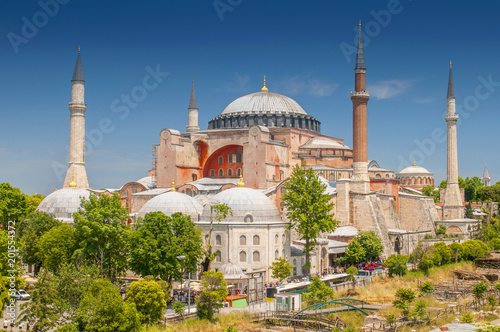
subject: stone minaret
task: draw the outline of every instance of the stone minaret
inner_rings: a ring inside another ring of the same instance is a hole
[[[491,179],[488,172],[487,167],[485,164],[484,173],[483,171],[482,181],[485,187],[490,186],[491,184]]]
[[[85,112],[87,107],[84,101],[84,84],[85,84],[79,48],[78,51],[78,55],[72,79],[72,97],[70,105],[69,103],[70,117],[70,137],[69,160],[69,166],[64,183],[63,188],[74,187],[74,185],[70,185],[73,179],[76,184],[76,187],[88,189],[89,188],[85,166]]]
[[[192,90],[189,104],[188,109],[188,126],[186,127],[186,131],[189,132],[197,132],[201,129],[198,125],[198,108],[194,85],[194,81],[193,79],[192,86]]]
[[[459,117],[455,112],[455,95],[451,64],[450,60],[450,67],[448,88],[447,97],[447,114],[445,117],[447,124],[447,187],[445,191],[443,209],[443,220],[455,219],[460,218],[464,218],[464,209],[458,179],[458,168],[457,145],[457,135],[456,124]]]
[[[369,94],[366,90],[365,83],[365,78],[366,68],[363,49],[361,30],[361,20],[359,26],[359,33],[356,60],[355,69],[355,92],[351,92],[351,99],[353,103],[353,174],[351,182],[351,191],[358,193],[370,193],[370,182],[367,169],[368,165],[367,146],[367,103],[369,99]]]

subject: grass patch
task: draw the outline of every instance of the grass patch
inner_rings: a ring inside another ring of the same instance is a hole
[[[214,322],[210,322],[206,320],[201,320],[193,318],[178,322],[173,322],[166,326],[156,326],[152,327],[147,331],[156,332],[172,332],[176,331],[183,332],[225,332],[229,326],[236,327],[236,330],[241,331],[251,330],[264,327],[264,325],[250,322],[245,315],[245,313],[240,312],[226,315],[221,315],[216,318]]]

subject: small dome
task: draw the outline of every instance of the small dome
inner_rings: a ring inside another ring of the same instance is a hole
[[[230,262],[221,266],[220,271],[224,276],[225,279],[238,279],[247,278],[247,277],[243,272],[240,266],[237,265]]]
[[[257,223],[282,222],[282,220],[278,210],[274,202],[261,192],[250,188],[240,187],[227,189],[214,196],[211,202],[226,203],[232,210],[233,216],[229,216],[225,219],[220,222],[222,223],[232,222],[245,223]],[[205,205],[202,216],[203,221],[210,221],[210,203]]]
[[[74,187],[64,188],[53,192],[43,199],[37,208],[37,211],[39,211],[54,215],[56,219],[69,223],[73,222],[73,213],[79,211],[82,198],[89,199],[91,192],[86,189]]]
[[[145,203],[138,213],[138,217],[143,217],[150,212],[162,212],[166,215],[170,216],[174,213],[179,212],[190,216],[192,221],[194,222],[198,221],[199,217],[203,209],[202,205],[193,198],[185,194],[172,191],[170,191],[154,197]]]
[[[297,102],[286,96],[277,93],[262,91],[240,97],[229,104],[221,114],[245,113],[243,112],[252,113],[258,113],[260,112],[270,114],[282,113],[287,114],[299,114],[308,115]]]
[[[407,167],[397,174],[421,174],[430,175],[433,174],[426,169],[420,166],[414,165]]]

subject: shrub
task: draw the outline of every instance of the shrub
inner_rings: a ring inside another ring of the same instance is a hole
[[[407,263],[409,259],[409,258],[405,256],[401,255],[391,255],[385,260],[384,264],[388,269],[389,276],[397,275],[402,276],[406,274],[407,270],[406,262]]]
[[[473,319],[470,313],[465,313],[467,314],[463,314],[460,318],[460,322],[463,323],[469,323],[469,324],[473,322]]]

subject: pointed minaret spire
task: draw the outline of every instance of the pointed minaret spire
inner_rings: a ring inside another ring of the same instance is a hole
[[[485,187],[486,186],[490,186],[491,181],[491,177],[490,177],[487,169],[487,165],[485,163],[484,173],[483,171],[482,181]]]
[[[359,22],[359,31],[358,40],[357,51],[355,69],[364,70],[366,70],[366,67],[365,63],[363,45],[362,41],[361,24],[361,19]]]
[[[194,80],[192,82],[192,88],[190,100],[188,108],[188,126],[186,127],[186,131],[189,132],[197,132],[201,129],[198,125],[198,110],[199,112],[196,95],[195,91]]]
[[[455,99],[455,93],[453,80],[452,69],[452,63],[450,59],[450,64],[449,79],[448,86],[447,99]]]
[[[81,59],[80,54],[80,45],[78,48],[78,55],[77,60],[74,71],[72,79],[72,82],[76,82],[77,81],[81,82],[85,82],[84,77]]]

